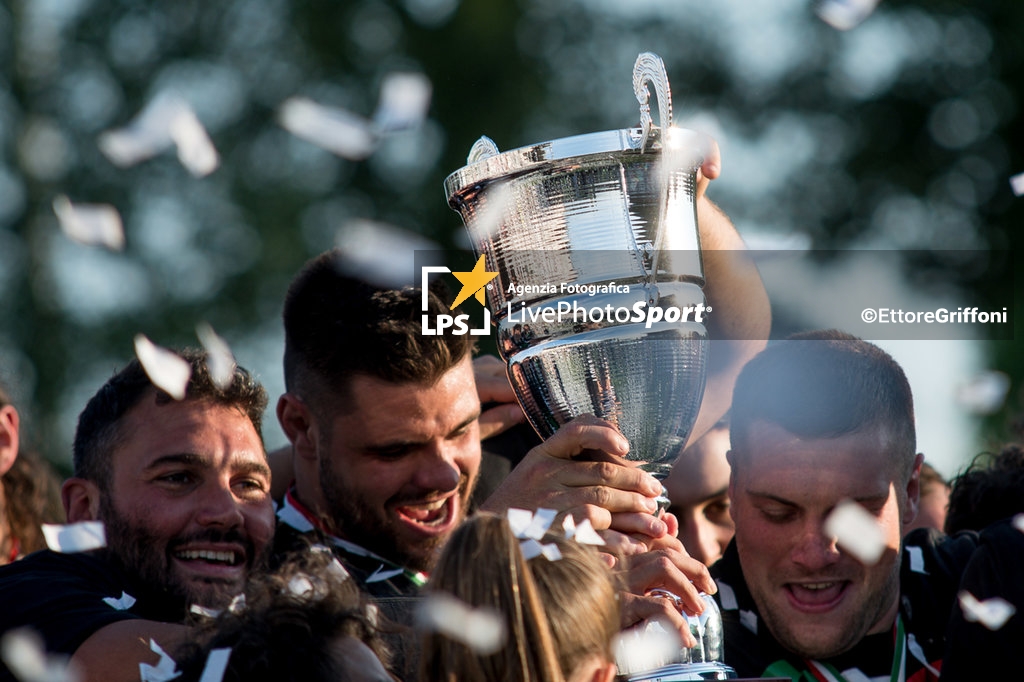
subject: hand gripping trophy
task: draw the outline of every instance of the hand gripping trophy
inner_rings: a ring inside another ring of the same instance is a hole
[[[629,460],[662,479],[695,423],[705,386],[707,355],[704,283],[695,205],[697,173],[703,160],[703,136],[672,125],[671,98],[664,63],[656,54],[642,53],[634,65],[633,88],[640,105],[640,127],[558,139],[501,153],[490,139],[482,136],[472,148],[465,165],[444,181],[448,202],[462,216],[477,256],[484,256],[487,272],[498,272],[487,288],[489,309],[497,327],[497,344],[515,392],[532,426],[544,439],[578,415],[593,414],[614,424],[630,442]],[[652,124],[649,85],[655,90],[661,127]],[[715,628],[718,656],[721,650],[720,624]],[[721,679],[725,677],[675,677],[661,679]],[[693,662],[693,654],[684,652],[682,658]]]

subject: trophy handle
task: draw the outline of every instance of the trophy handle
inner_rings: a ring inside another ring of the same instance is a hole
[[[467,165],[472,164],[476,162],[493,156],[497,156],[500,152],[497,146],[492,139],[486,136],[481,136],[472,146],[467,157]]]
[[[661,128],[666,131],[672,124],[672,109],[671,96],[666,69],[662,57],[650,52],[640,53],[634,65],[633,76],[633,85],[635,94],[640,105],[640,117],[642,136],[640,147],[642,152],[646,148],[652,124],[649,101],[650,93],[647,86],[648,82],[654,86],[658,105]]]

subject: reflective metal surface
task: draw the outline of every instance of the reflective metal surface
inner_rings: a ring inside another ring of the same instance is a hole
[[[664,475],[696,419],[706,378],[707,331],[696,313],[684,321],[635,319],[650,308],[696,311],[705,302],[695,207],[696,174],[702,160],[698,134],[671,126],[671,104],[662,60],[646,52],[637,60],[633,87],[641,103],[642,127],[563,138],[501,153],[491,139],[482,138],[474,145],[466,165],[444,181],[449,204],[462,216],[477,254],[484,254],[488,271],[499,273],[487,288],[489,306],[497,327],[498,350],[508,364],[510,379],[533,426],[545,438],[575,416],[591,413],[615,423],[631,443],[630,457],[656,475]],[[663,126],[652,126],[646,100],[648,82],[656,87]],[[559,316],[542,312],[562,310],[584,310],[583,315]]]

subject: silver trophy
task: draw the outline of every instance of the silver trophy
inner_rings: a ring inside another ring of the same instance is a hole
[[[446,178],[445,189],[450,206],[462,215],[477,255],[484,254],[487,271],[499,273],[487,287],[489,310],[496,323],[498,349],[508,367],[509,378],[533,427],[545,439],[574,417],[590,413],[614,423],[631,444],[628,458],[661,479],[688,437],[698,413],[706,378],[707,339],[703,277],[695,204],[696,176],[706,148],[701,135],[671,125],[671,99],[664,64],[655,54],[639,55],[633,73],[634,92],[640,104],[640,127],[567,137],[501,153],[491,140],[483,136],[472,148],[465,166]],[[654,86],[662,126],[652,125],[648,85]]]
[[[640,105],[640,127],[558,139],[501,153],[491,140],[483,136],[471,149],[466,165],[444,181],[448,202],[464,220],[477,256],[484,255],[487,271],[498,273],[487,287],[489,311],[497,326],[497,343],[516,394],[533,427],[545,439],[577,415],[594,414],[616,425],[630,443],[628,458],[661,479],[689,436],[699,410],[706,380],[707,334],[702,313],[706,312],[695,200],[697,175],[708,142],[702,135],[672,126],[671,99],[664,63],[655,54],[642,53],[634,65],[633,88]],[[728,679],[736,674],[721,662],[721,621],[712,599],[710,607],[690,620],[699,644],[653,664],[661,668],[629,679],[644,680]],[[662,126],[652,125],[649,85],[654,87]]]

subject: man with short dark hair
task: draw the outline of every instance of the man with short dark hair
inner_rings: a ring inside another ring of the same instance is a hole
[[[901,548],[902,529],[915,517],[919,494],[919,473],[923,456],[916,453],[913,405],[910,387],[900,366],[880,348],[841,332],[830,331],[799,335],[770,346],[747,364],[736,383],[731,411],[730,494],[736,537],[712,572],[717,580],[726,629],[726,661],[742,676],[788,676],[795,680],[838,679],[931,679],[929,670],[939,668],[944,649],[943,631],[955,597],[959,574],[977,539],[968,537],[940,544],[924,529],[911,534]],[[861,562],[824,529],[827,517],[845,500],[852,500],[874,519],[882,535],[883,551],[876,563]]]
[[[71,655],[89,679],[138,679],[140,661],[156,664],[150,638],[169,652],[188,633],[182,624],[191,606],[222,609],[240,592],[250,572],[264,565],[275,523],[269,490],[270,476],[260,430],[267,399],[264,389],[243,369],[237,368],[227,389],[218,388],[208,373],[204,353],[185,351],[192,372],[184,400],[176,401],[152,384],[136,359],[99,389],[80,416],[74,444],[75,476],[64,483],[62,494],[68,522],[101,521],[105,525],[106,548],[88,552],[62,553],[44,550],[0,570],[0,631],[26,626],[38,631],[49,651]]]

